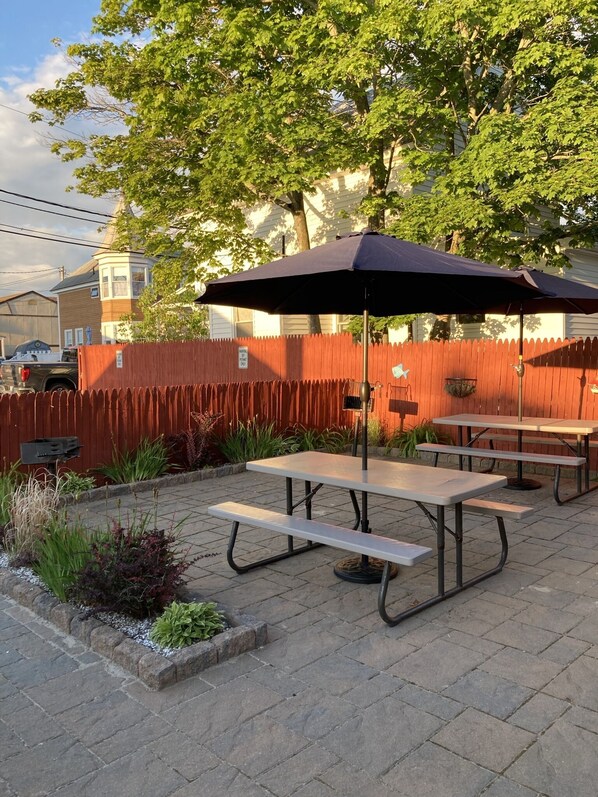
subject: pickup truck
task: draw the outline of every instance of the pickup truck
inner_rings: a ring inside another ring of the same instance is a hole
[[[61,352],[44,352],[23,354],[4,360],[0,365],[0,393],[17,393],[70,390],[78,390],[78,363],[76,350],[65,349]]]

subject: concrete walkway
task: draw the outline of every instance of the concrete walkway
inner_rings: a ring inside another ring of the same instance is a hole
[[[150,692],[139,682],[15,603],[0,596],[0,795],[183,797],[478,797],[597,797],[598,781],[598,491],[561,508],[554,504],[548,477],[540,491],[525,493],[497,491],[496,499],[537,505],[537,513],[527,521],[509,524],[510,555],[505,571],[492,579],[391,629],[383,624],[376,611],[376,588],[338,581],[331,569],[340,552],[323,548],[240,577],[227,567],[224,554],[229,526],[207,516],[206,507],[225,498],[284,508],[283,483],[268,477],[247,473],[162,489],[157,509],[161,525],[186,517],[181,532],[192,553],[217,552],[217,556],[198,561],[191,571],[192,587],[268,622],[270,639],[266,646],[160,692]],[[434,537],[420,511],[404,501],[370,500],[373,530],[411,541],[430,541]],[[473,516],[467,522],[466,565],[485,568],[497,550],[496,522]],[[388,591],[405,605],[424,597],[433,582],[433,559],[399,575]],[[316,512],[348,523],[352,513],[346,494],[328,488],[317,496]],[[90,524],[135,511],[133,501],[91,504],[85,509]],[[248,553],[268,544],[267,533],[255,530],[242,535]],[[151,496],[139,494],[136,512],[150,510]]]

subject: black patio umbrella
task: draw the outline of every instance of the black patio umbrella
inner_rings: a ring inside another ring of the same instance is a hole
[[[370,389],[368,378],[368,317],[428,312],[440,315],[450,313],[480,313],[495,305],[525,300],[540,293],[524,275],[402,240],[386,234],[366,230],[352,233],[307,251],[273,261],[258,267],[209,282],[205,292],[196,302],[254,309],[277,314],[316,314],[339,313],[363,316],[363,367],[360,394],[362,418],[362,469],[367,471],[367,418]],[[361,529],[369,532],[366,493],[362,497]]]
[[[518,365],[515,366],[518,378],[518,420],[522,421],[523,411],[523,380],[525,369],[523,360],[524,350],[524,316],[529,314],[552,313],[568,313],[591,314],[598,312],[598,289],[579,282],[554,275],[529,267],[518,267],[511,272],[523,276],[533,288],[537,289],[538,295],[497,304],[490,312],[499,312],[508,315],[519,315]]]

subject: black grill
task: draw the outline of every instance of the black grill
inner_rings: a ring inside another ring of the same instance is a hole
[[[21,443],[20,445],[21,453],[21,460],[23,464],[42,464],[55,463],[59,461],[63,461],[80,455],[80,443],[78,437],[67,437],[43,438]]]

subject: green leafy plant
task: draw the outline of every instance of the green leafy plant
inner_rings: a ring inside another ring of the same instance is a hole
[[[69,599],[72,588],[91,556],[91,539],[83,524],[79,521],[69,526],[66,516],[61,513],[50,521],[46,527],[43,536],[37,540],[35,550],[36,556],[32,568],[50,590],[64,603]]]
[[[238,421],[220,444],[219,448],[228,461],[232,463],[239,463],[264,458],[278,456],[293,450],[293,440],[276,432],[275,422],[267,423],[259,423],[256,417],[246,422]]]
[[[184,584],[183,574],[200,556],[188,560],[185,552],[181,553],[176,550],[178,540],[174,528],[164,531],[151,527],[155,519],[152,513],[145,513],[125,526],[115,520],[108,532],[98,534],[91,544],[91,557],[79,574],[73,589],[73,596],[96,611],[115,611],[137,618],[151,617],[159,612],[176,598],[179,590]]]
[[[295,425],[290,432],[287,438],[288,450],[293,451],[321,450],[333,453],[339,453],[345,450],[351,440],[352,430],[344,427],[328,427],[322,431],[307,428],[301,425]]]
[[[18,485],[24,481],[24,475],[19,469],[20,461],[12,464],[9,468],[0,473],[0,543],[2,543],[4,538],[4,530],[10,519],[10,505],[13,494]]]
[[[95,470],[115,483],[128,483],[158,478],[168,471],[171,466],[167,445],[161,436],[152,441],[147,438],[142,439],[137,448],[131,451],[121,453],[114,449],[113,462],[99,467]]]
[[[60,495],[55,480],[48,478],[40,479],[30,476],[26,481],[17,485],[8,501],[9,521],[5,529],[4,545],[12,565],[29,565],[35,561],[37,543],[56,514]]]
[[[70,470],[60,472],[58,479],[58,488],[60,495],[73,495],[77,497],[83,492],[93,489],[96,485],[94,476],[86,476]]]
[[[222,613],[217,610],[215,603],[181,603],[173,601],[154,623],[150,632],[150,639],[163,647],[178,648],[187,646],[199,641],[209,639],[222,630],[224,626],[224,618]]]
[[[419,424],[407,429],[398,429],[392,434],[387,443],[386,449],[387,453],[393,448],[398,448],[401,455],[405,457],[413,458],[419,456],[416,446],[420,443],[441,443],[450,442],[450,437],[440,433],[430,420],[424,420]]]
[[[380,420],[374,416],[368,416],[367,428],[368,432],[368,444],[371,446],[378,447],[383,445],[385,436],[384,432],[384,428]]]

